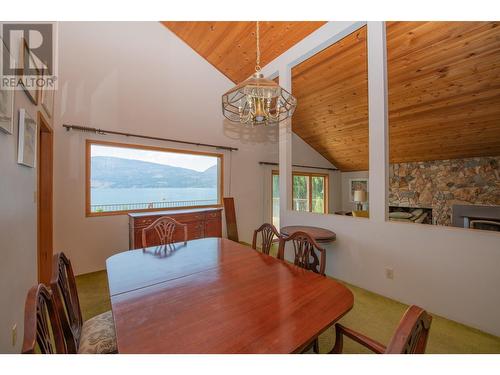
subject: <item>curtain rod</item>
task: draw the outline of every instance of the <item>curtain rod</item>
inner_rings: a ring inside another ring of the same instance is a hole
[[[308,168],[313,169],[328,170],[335,171],[339,170],[337,168],[333,168],[319,167],[302,165],[292,164],[293,167]],[[262,161],[258,163],[261,165],[270,165],[279,166],[279,163],[271,162],[266,162]]]
[[[209,144],[194,142],[171,139],[158,137],[141,135],[137,134],[121,132],[89,127],[73,125],[63,124],[63,127],[68,131],[73,130],[85,132],[93,133],[101,135],[111,134],[120,135],[128,137],[133,137],[146,139],[163,141],[179,143],[183,144],[201,146],[208,147],[212,147],[218,149],[232,151],[238,151],[238,148]]]

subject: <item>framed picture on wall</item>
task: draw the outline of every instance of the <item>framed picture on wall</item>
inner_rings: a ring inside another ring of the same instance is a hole
[[[0,89],[0,130],[9,134],[13,134],[14,110],[14,91],[10,90]]]
[[[41,63],[36,56],[34,56],[28,47],[26,40],[24,38],[21,40],[20,59],[20,63],[24,68],[24,62],[27,60],[30,67],[34,68],[37,72],[37,79],[41,77]],[[25,85],[25,81],[26,83],[28,78],[26,75],[22,75],[21,84],[28,98],[36,105],[38,104],[38,90],[36,84]]]
[[[31,115],[24,109],[19,109],[19,126],[18,149],[18,163],[29,167],[34,168],[36,161],[37,133],[37,125],[35,121]]]
[[[11,134],[13,133],[14,119],[14,90],[8,90],[0,87],[0,130],[6,133]],[[2,57],[4,53],[10,55],[10,54],[2,40],[0,44],[2,51]]]
[[[363,191],[367,193],[368,193],[368,178],[355,178],[349,180],[350,194],[350,202],[355,202],[354,199],[354,192],[358,190],[359,191]]]
[[[48,117],[52,117],[53,107],[54,94],[54,90],[48,90],[44,88],[40,90],[40,95],[41,99],[40,100],[43,108],[48,116]],[[45,72],[43,69],[42,71],[42,75],[43,77]]]

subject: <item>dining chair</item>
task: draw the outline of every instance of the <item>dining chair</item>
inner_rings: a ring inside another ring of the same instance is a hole
[[[285,246],[287,242],[292,242],[294,250],[294,264],[300,267],[320,274],[325,276],[326,260],[326,250],[320,246],[307,232],[298,231],[293,233],[289,237],[281,236],[280,238],[278,254],[278,259],[284,260]],[[319,260],[316,251],[321,255]]]
[[[254,231],[252,246],[253,249],[257,250],[257,242],[258,234],[261,233],[262,240],[261,245],[261,249],[262,253],[269,255],[271,247],[274,241],[273,241],[275,236],[279,240],[281,237],[280,233],[277,230],[273,225],[268,223],[264,223],[264,224]]]
[[[224,210],[226,225],[227,238],[235,242],[239,242],[238,230],[237,225],[235,209],[235,203],[233,197],[224,197],[223,200]]]
[[[338,323],[335,325],[336,339],[334,346],[330,353],[338,354],[342,353],[343,345],[343,337],[344,335],[364,346],[377,354],[424,354],[426,348],[432,317],[424,310],[418,306],[412,305],[407,310],[403,316],[398,326],[387,347],[382,344]]]
[[[22,354],[33,354],[37,353],[44,354],[67,354],[67,349],[59,317],[51,291],[43,284],[38,284],[30,289],[27,295],[25,306],[24,327],[24,336],[22,350]]]
[[[147,237],[147,232],[154,230],[158,237],[159,241],[161,245],[168,245],[174,243],[174,233],[177,228],[183,228],[184,234],[184,244],[186,244],[188,239],[187,228],[187,224],[183,224],[172,218],[167,216],[164,216],[159,218],[142,230],[142,244],[143,248],[148,248]]]
[[[318,245],[318,244],[307,232],[297,231],[287,237],[283,236],[280,237],[278,253],[278,259],[284,260],[285,247],[287,242],[292,242],[294,250],[294,264],[299,267],[309,270],[324,276],[325,275],[326,261],[326,250]],[[302,351],[307,352],[312,348],[315,353],[319,353],[319,342],[317,338]],[[319,261],[316,252],[317,250],[320,254],[320,259]]]
[[[60,252],[53,256],[51,287],[57,312],[60,318],[62,329],[69,353],[90,354],[109,354],[117,352],[116,337],[112,312],[108,311],[94,317],[86,321],[83,321],[75,279],[70,260],[66,257],[64,253]]]

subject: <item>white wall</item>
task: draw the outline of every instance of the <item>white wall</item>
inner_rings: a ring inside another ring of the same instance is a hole
[[[292,135],[292,163],[295,164],[309,165],[312,166],[328,168],[335,168],[335,166],[313,148],[294,133]]]
[[[29,111],[31,116],[36,116],[36,111],[23,92],[15,92],[15,121],[14,132],[11,136],[0,132],[0,169],[2,176],[0,183],[0,244],[1,248],[0,277],[0,336],[0,353],[13,352],[20,352],[22,340],[23,328],[24,304],[27,291],[37,281],[37,211],[34,197],[36,190],[36,170],[17,164],[18,116],[18,108],[25,108]],[[11,344],[11,331],[14,324],[18,325],[18,344],[14,348]]]
[[[16,91],[14,98],[14,131],[12,135],[0,132],[0,252],[0,353],[20,353],[22,344],[24,316],[24,305],[27,292],[37,281],[37,205],[35,196],[37,189],[37,169],[24,166],[17,164],[18,136],[18,113],[20,108],[24,108],[36,122],[38,110],[42,110],[41,105],[35,106],[27,97],[23,91]],[[17,344],[12,347],[12,326],[17,323]],[[12,56],[18,56],[18,51],[12,51]],[[51,123],[50,118],[45,116],[46,120]]]
[[[351,201],[350,192],[350,180],[360,178],[369,178],[369,171],[357,171],[355,172],[341,172],[341,192],[342,196],[341,200],[342,210],[345,211],[349,211],[356,210],[356,203]],[[368,204],[364,204],[365,211],[368,207]]]
[[[259,166],[258,161],[277,161],[277,129],[250,129],[224,122],[221,112],[220,96],[234,84],[158,22],[120,22],[84,23],[62,22],[60,26],[60,90],[56,98],[55,187],[55,249],[64,251],[71,258],[77,274],[104,269],[106,257],[128,249],[128,217],[124,216],[85,217],[85,139],[89,138],[179,148],[186,148],[179,145],[162,142],[146,142],[140,139],[94,135],[89,133],[66,132],[62,127],[63,123],[96,127],[133,133],[238,147],[239,151],[231,153],[225,151],[225,195],[235,197],[239,234],[241,240],[250,242],[254,229],[260,226],[264,217],[264,186],[261,181],[265,168]],[[187,149],[216,151],[199,147],[187,147]]]
[[[329,247],[327,255],[327,273],[333,276],[364,288],[409,304],[417,304],[436,314],[473,326],[496,335],[500,335],[500,294],[498,287],[500,280],[498,269],[500,262],[500,238],[499,233],[385,221],[386,209],[388,151],[387,128],[385,65],[385,43],[383,25],[379,22],[371,22],[368,27],[370,135],[369,145],[370,155],[370,218],[353,218],[335,215],[316,215],[281,209],[281,221],[283,225],[303,224],[320,226],[334,230],[338,240]],[[351,32],[362,23],[342,22],[329,22],[262,69],[265,75],[279,71],[280,83],[286,88],[290,88],[290,67]],[[286,184],[291,168],[292,139],[289,121],[280,126],[280,194],[285,197],[291,190]],[[394,268],[394,280],[385,279],[384,267]]]

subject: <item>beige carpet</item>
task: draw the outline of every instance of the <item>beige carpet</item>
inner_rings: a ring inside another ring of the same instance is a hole
[[[340,321],[345,325],[354,329],[382,343],[387,344],[392,334],[407,306],[395,301],[353,286],[345,284],[353,291],[355,301],[354,308]],[[458,323],[434,315],[426,353],[500,353],[500,338],[482,332]],[[110,309],[109,295],[106,271],[101,271],[83,275],[77,276],[77,284],[84,320]],[[320,352],[327,352],[332,348],[334,341],[334,330],[330,328],[320,336]],[[369,353],[365,348],[358,344],[346,338],[344,346],[344,353]]]

